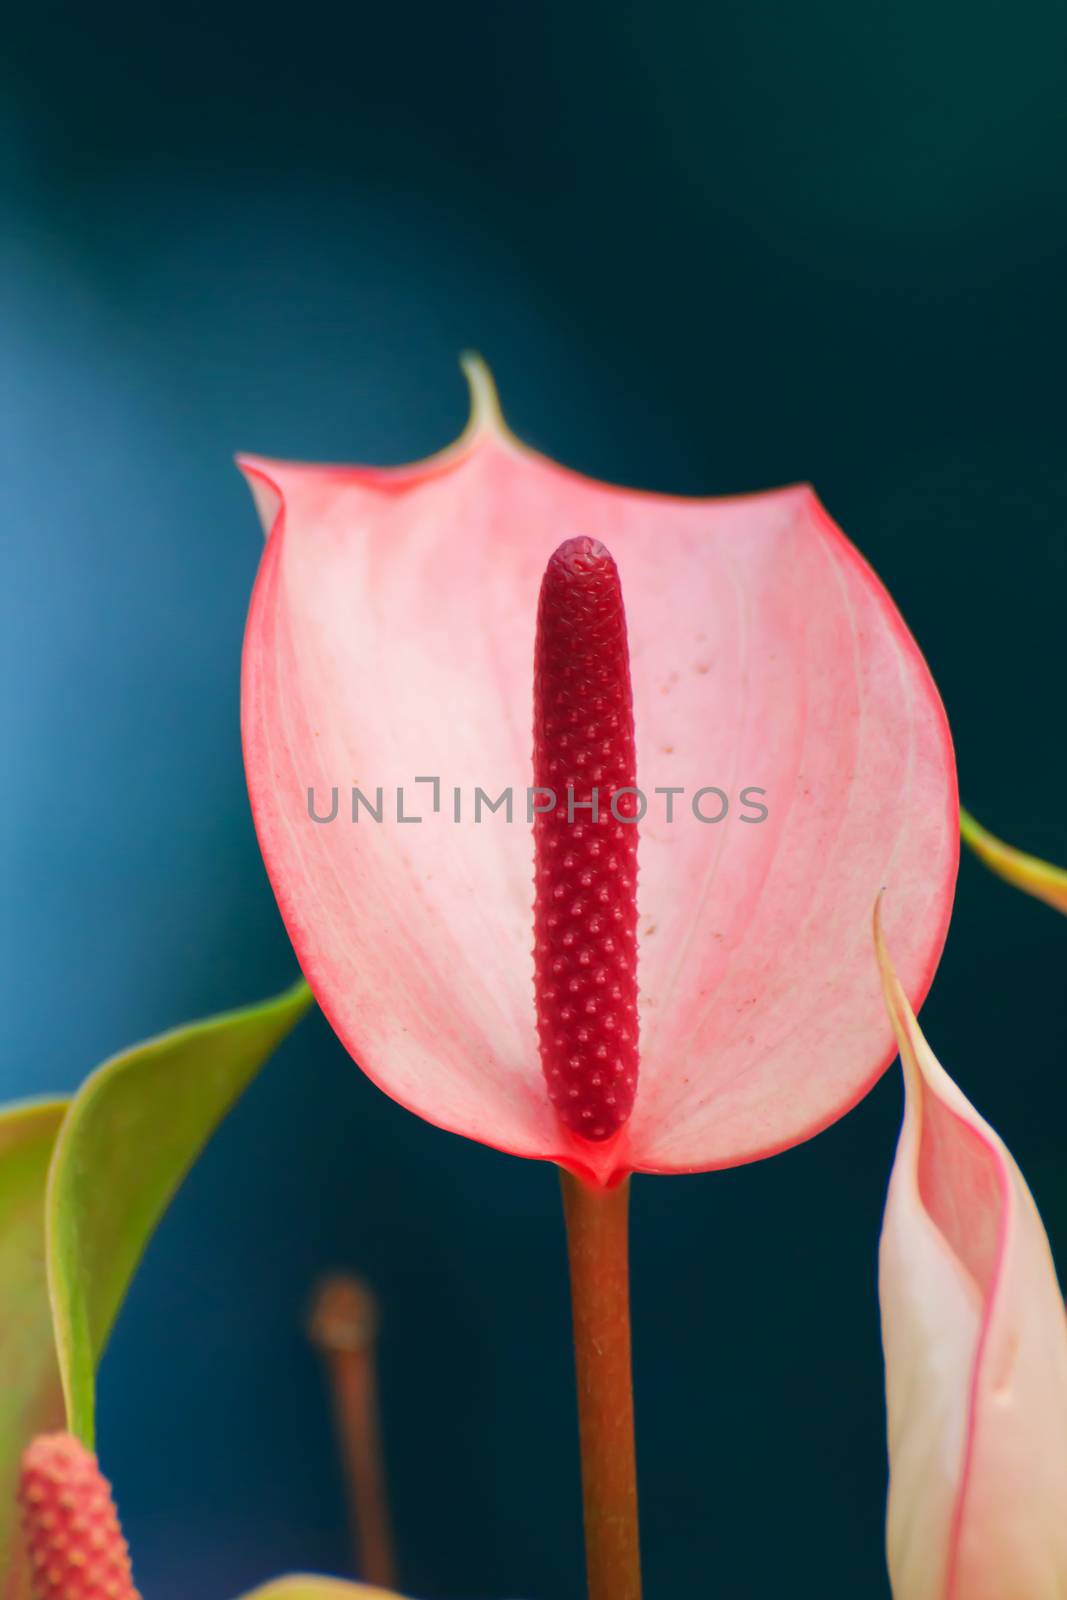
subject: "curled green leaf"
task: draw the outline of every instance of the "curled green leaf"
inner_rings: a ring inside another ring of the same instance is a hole
[[[979,858],[995,873],[1017,888],[1044,902],[1062,913],[1067,914],[1067,871],[1005,843],[987,830],[967,811],[961,807],[961,833],[964,841]]]
[[[44,1254],[43,1215],[48,1166],[67,1102],[50,1100],[0,1109],[0,1426],[0,1570],[3,1574],[3,1600],[23,1600],[29,1593],[28,1573],[16,1538],[17,1518],[15,1497],[22,1451],[33,1434],[61,1427],[64,1405],[53,1343]]]
[[[121,1053],[98,1068],[81,1087],[63,1121],[50,1168],[45,1209],[46,1258],[59,1366],[69,1429],[90,1449],[94,1442],[95,1370],[134,1272],[164,1211],[214,1129],[312,1002],[311,992],[303,981],[269,1001],[180,1028]]]

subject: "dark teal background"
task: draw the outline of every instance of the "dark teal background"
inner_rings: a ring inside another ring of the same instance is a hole
[[[468,0],[468,4],[59,4],[11,17],[3,66],[3,505],[5,973],[10,991],[2,1095],[70,1088],[107,1052],[182,1019],[272,992],[295,970],[248,821],[237,733],[237,657],[261,539],[231,451],[398,462],[440,447],[465,420],[458,349],[485,351],[516,431],[563,460],[605,478],[685,493],[747,490],[807,477],[888,583],[932,664],[956,731],[964,795],[982,820],[1024,846],[1066,861],[1063,717],[1067,494],[1065,12],[1043,3],[610,4],[589,0]],[[318,1272],[345,1263],[370,1275],[385,1300],[384,1411],[405,1589],[423,1596],[576,1600],[581,1591],[577,1468],[562,1242],[553,1174],[430,1130],[373,1091],[316,1017],[277,1058],[212,1145],[153,1244],[101,1371],[101,1451],[120,1496],[146,1600],[222,1600],[279,1568],[344,1569],[347,1542],[320,1377],[301,1335],[302,1304]],[[895,1071],[851,1117],[803,1149],[736,1173],[634,1184],[635,1325],[644,1538],[649,1600],[881,1597],[884,1441],[875,1275],[876,1234],[901,1103]],[[924,1018],[934,1048],[1021,1160],[1063,1260],[1067,1244],[1064,922],[965,863],[950,945]]]

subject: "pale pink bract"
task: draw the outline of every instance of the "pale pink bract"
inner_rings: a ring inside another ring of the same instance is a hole
[[[346,1048],[384,1091],[431,1122],[518,1155],[555,1161],[604,1183],[631,1171],[685,1172],[753,1161],[810,1137],[851,1108],[886,1068],[894,1050],[869,949],[869,906],[881,885],[890,885],[889,927],[906,990],[917,1006],[927,991],[945,938],[958,860],[958,804],[952,748],[941,703],[921,654],[884,588],[806,486],[732,499],[688,500],[609,487],[556,465],[515,441],[501,423],[484,369],[471,367],[475,412],[464,436],[443,454],[401,469],[325,467],[242,458],[269,534],[248,619],[243,668],[243,738],[258,838],[282,913],[308,982]],[[530,779],[534,611],[545,562],[562,540],[579,534],[603,540],[619,566],[629,626],[640,786],[665,788],[722,787],[735,809],[717,826],[657,811],[642,822],[639,859],[641,1066],[634,1116],[618,1136],[595,1147],[562,1129],[545,1092],[538,1056],[532,982],[532,840],[524,815],[452,821],[451,788],[515,789],[518,814]],[[442,778],[442,811],[413,826],[396,822],[392,796],[399,785],[429,813],[429,774]],[[385,791],[384,822],[349,821],[350,786]],[[766,821],[745,825],[735,811],[741,787],[765,789]],[[325,803],[337,785],[341,814],[328,826],[309,820],[308,787]]]

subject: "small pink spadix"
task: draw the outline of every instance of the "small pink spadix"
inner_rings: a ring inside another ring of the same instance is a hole
[[[549,1094],[563,1124],[591,1141],[607,1140],[629,1119],[636,1093],[638,1066],[637,965],[637,809],[635,740],[626,622],[618,570],[608,550],[595,539],[580,537],[563,542],[549,561],[541,586],[537,622],[534,683],[534,783],[542,793],[535,798],[535,989],[540,1056]]]
[[[35,1438],[23,1454],[18,1496],[30,1562],[33,1600],[141,1600],[133,1582],[128,1549],[120,1527],[108,1481],[101,1474],[95,1456],[70,1434],[56,1433]]]

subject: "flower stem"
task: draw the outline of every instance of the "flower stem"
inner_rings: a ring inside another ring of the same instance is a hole
[[[589,1600],[640,1600],[641,1589],[632,1388],[628,1255],[628,1179],[609,1189],[594,1187],[564,1170],[561,1177],[569,1256],[578,1401]]]
[[[370,1289],[358,1279],[339,1274],[320,1284],[309,1320],[309,1336],[322,1353],[329,1379],[338,1441],[344,1467],[355,1552],[356,1571],[371,1585],[393,1588],[395,1573],[378,1418],[375,1346],[378,1323],[377,1303]]]

